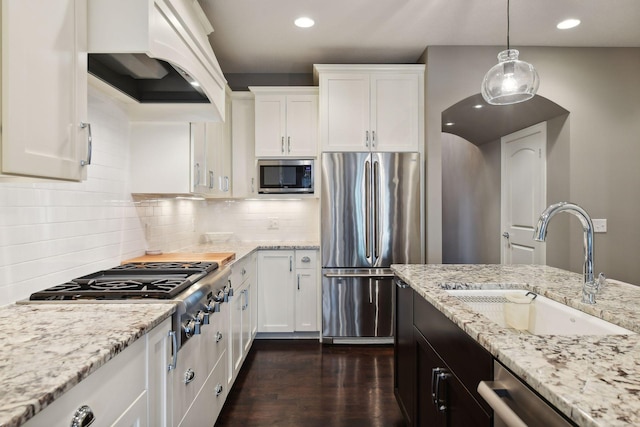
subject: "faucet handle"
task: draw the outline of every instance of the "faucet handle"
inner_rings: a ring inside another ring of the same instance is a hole
[[[607,283],[605,274],[602,272],[598,274],[597,284],[598,290],[603,290]]]

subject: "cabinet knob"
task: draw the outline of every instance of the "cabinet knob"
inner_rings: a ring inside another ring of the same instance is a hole
[[[71,421],[70,427],[86,427],[91,425],[95,421],[95,417],[91,408],[88,405],[84,405],[77,409]]]
[[[195,379],[195,372],[190,368],[185,372],[184,377],[184,382],[185,384],[189,384],[191,382]]]
[[[223,386],[221,384],[217,384],[215,388],[215,393],[216,397],[221,395],[223,391]]]
[[[310,257],[306,256],[305,256],[301,258],[301,262],[305,263],[309,263],[311,261]]]

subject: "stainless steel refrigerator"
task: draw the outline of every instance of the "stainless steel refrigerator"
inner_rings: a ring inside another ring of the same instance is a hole
[[[323,342],[379,342],[394,336],[394,295],[390,265],[394,263],[420,263],[422,259],[422,236],[420,214],[420,159],[418,153],[388,153],[342,152],[322,154],[321,219]]]

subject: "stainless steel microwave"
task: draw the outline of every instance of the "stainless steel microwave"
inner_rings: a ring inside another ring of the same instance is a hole
[[[284,194],[293,193],[297,194],[306,193],[314,193],[314,179],[313,160],[295,160],[282,159],[278,160],[258,160],[258,170],[259,184],[258,193],[265,194]]]

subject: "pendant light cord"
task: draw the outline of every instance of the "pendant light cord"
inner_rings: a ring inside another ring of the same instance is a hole
[[[509,14],[510,6],[510,0],[507,0],[507,50],[511,49],[510,48],[510,40],[509,36],[510,30],[510,12]]]

